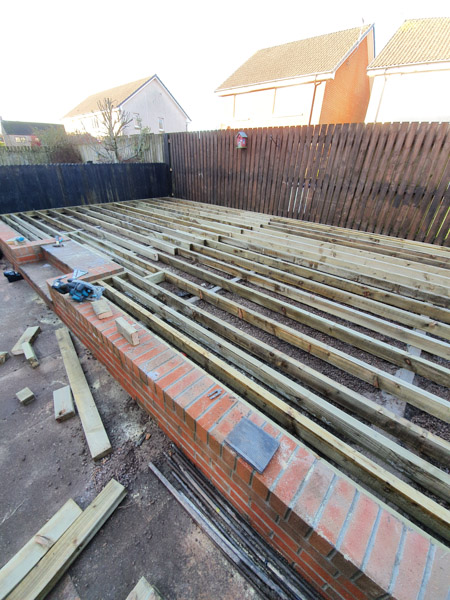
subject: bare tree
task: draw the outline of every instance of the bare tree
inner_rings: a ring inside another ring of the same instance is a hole
[[[113,156],[115,162],[121,162],[121,157],[119,151],[119,145],[118,138],[123,135],[126,128],[133,120],[129,114],[114,106],[114,101],[110,98],[104,98],[103,100],[99,100],[97,104],[100,115],[99,119],[100,127],[100,131],[102,135],[102,144],[109,154]]]

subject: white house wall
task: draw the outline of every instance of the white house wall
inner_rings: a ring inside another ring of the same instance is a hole
[[[314,91],[314,82],[304,83],[305,84],[267,89],[246,93],[239,93],[221,97],[222,108],[221,127],[224,128],[229,126],[234,128],[245,127],[304,125],[309,123]],[[317,86],[311,125],[319,122],[325,84]]]
[[[127,128],[125,133],[129,135],[138,133],[137,124],[137,115],[141,118],[143,127],[149,127],[152,133],[160,133],[159,123],[159,119],[163,119],[164,125],[164,132],[186,131],[187,127],[187,121],[185,115],[165,89],[157,80],[153,79],[129,99],[122,104],[122,109],[135,119]]]
[[[450,121],[450,113],[449,95],[450,87],[450,70],[438,71],[403,73],[391,73],[381,74],[373,77],[373,85],[365,122],[409,122],[418,121],[423,122]]]

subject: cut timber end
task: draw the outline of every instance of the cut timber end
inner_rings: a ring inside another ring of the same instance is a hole
[[[111,480],[93,501],[76,519],[40,560],[13,590],[7,600],[43,600],[69,567],[111,515],[126,495],[126,489],[112,478]]]
[[[162,600],[162,597],[153,586],[149,584],[145,577],[142,577],[127,597],[126,600]]]
[[[33,392],[27,387],[23,388],[23,389],[16,393],[16,397],[17,397],[21,404],[26,405],[30,403],[35,400],[35,397]]]
[[[63,534],[75,521],[82,513],[81,509],[71,498],[62,507],[9,561],[0,571],[0,598],[6,598],[11,591],[20,583]]]
[[[25,343],[30,343],[30,345],[41,331],[39,326],[35,326],[33,327],[28,327],[11,350],[11,354],[16,355],[23,354],[23,350],[22,345]]]
[[[125,338],[130,345],[135,346],[139,345],[139,337],[138,333],[134,328],[134,326],[127,322],[123,317],[116,318],[116,324],[118,332]]]
[[[6,351],[0,351],[0,364],[4,364],[9,357],[9,353]]]
[[[83,372],[69,333],[68,328],[63,328],[55,331],[64,364],[77,408],[92,458],[97,460],[109,454],[112,450],[110,442]]]
[[[26,359],[30,364],[32,368],[36,368],[40,364],[38,359],[30,343],[31,342],[23,342],[22,347],[23,353]]]
[[[101,299],[96,301],[92,303],[92,306],[96,315],[100,319],[104,319],[112,316],[113,313],[109,304],[105,299]]]
[[[72,397],[70,386],[65,386],[53,392],[54,405],[55,419],[59,422],[66,420],[75,415],[75,410]]]

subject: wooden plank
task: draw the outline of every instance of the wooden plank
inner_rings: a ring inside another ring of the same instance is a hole
[[[40,600],[45,597],[114,511],[126,495],[126,489],[116,481],[112,479],[89,506],[81,514],[14,590],[8,597],[8,600]]]
[[[138,331],[135,330],[134,326],[127,322],[124,317],[118,317],[115,321],[118,332],[125,338],[130,345],[135,346],[139,345],[139,336]]]
[[[30,344],[34,341],[41,330],[39,326],[32,326],[27,328],[13,347],[11,351],[11,355],[18,355],[23,354],[23,347],[22,347],[24,343],[30,343]]]
[[[59,422],[69,419],[75,415],[75,410],[73,402],[72,393],[69,385],[63,387],[53,391],[54,409],[55,419]]]
[[[112,450],[110,443],[94,400],[83,372],[69,333],[68,328],[62,328],[55,331],[56,336],[66,371],[83,428],[92,458],[97,460],[109,454]]]
[[[28,361],[32,368],[35,368],[39,366],[39,361],[30,343],[31,342],[24,342],[22,345],[22,349],[25,359]]]
[[[70,498],[53,516],[22,548],[22,549],[9,560],[0,571],[0,598],[5,598],[24,578],[82,513],[81,508]]]
[[[141,577],[137,584],[130,593],[125,600],[162,600],[162,597],[153,586],[151,586],[145,578],[146,577]]]

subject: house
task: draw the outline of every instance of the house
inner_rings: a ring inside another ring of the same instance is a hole
[[[374,60],[368,66],[367,73],[373,83],[371,96],[365,122],[422,121],[450,121],[450,107],[448,98],[450,90],[450,18],[407,19]]]
[[[350,29],[259,50],[217,88],[216,93],[222,100],[222,128],[299,125],[352,122],[363,122],[369,101],[370,87],[366,71],[367,66],[374,56],[374,28],[372,24],[361,28]]]
[[[155,75],[113,88],[99,92],[90,96],[73,109],[62,119],[68,132],[86,132],[98,137],[104,135],[98,103],[108,99],[112,101],[116,114],[126,114],[131,121],[123,131],[125,135],[138,134],[142,128],[147,128],[153,133],[186,131],[190,118],[156,74]]]
[[[3,141],[3,145],[8,147],[29,146],[41,146],[41,141],[39,135],[50,130],[58,130],[65,134],[64,126],[60,124],[13,121],[3,120],[0,116],[0,137]]]

